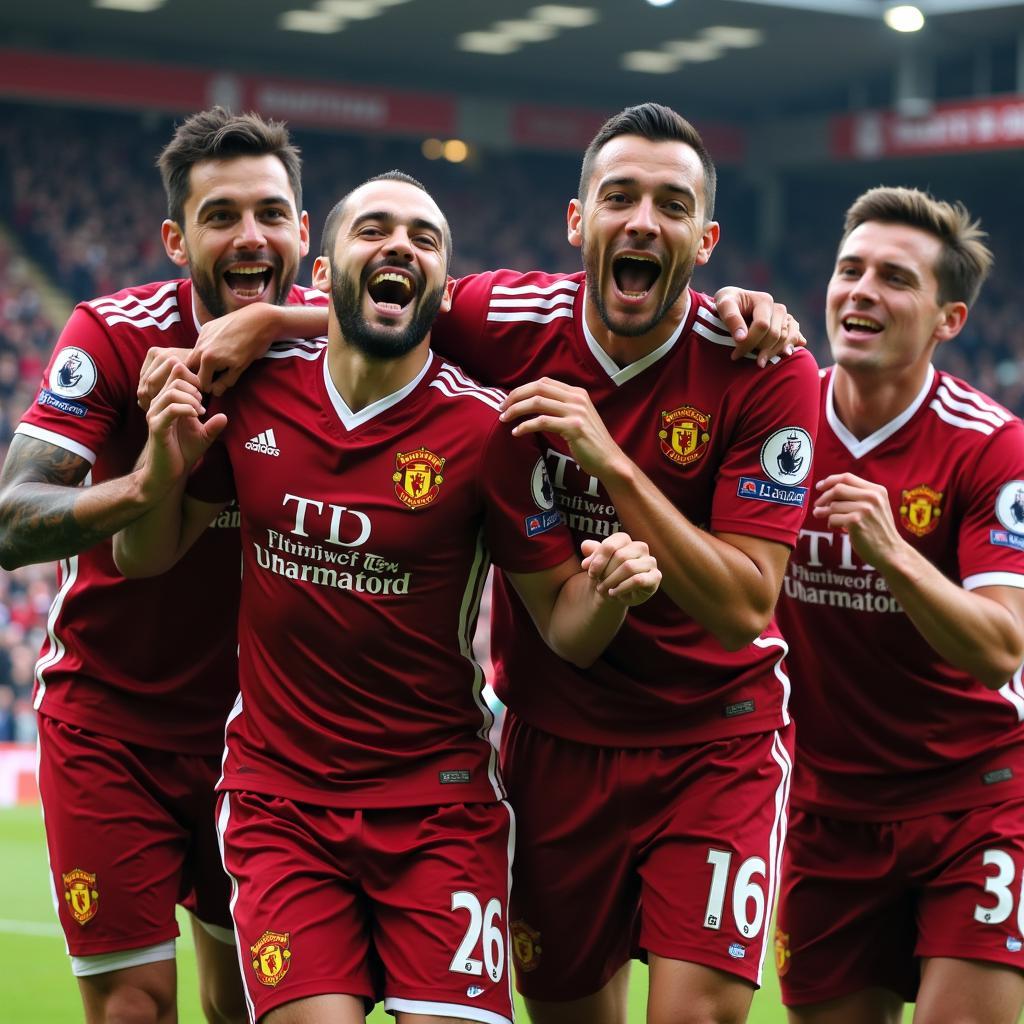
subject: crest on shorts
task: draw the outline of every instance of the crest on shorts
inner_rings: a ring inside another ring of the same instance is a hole
[[[519,920],[512,923],[510,928],[512,952],[519,970],[527,973],[535,969],[539,964],[542,951],[540,943],[540,933],[533,929],[524,920]]]
[[[77,868],[62,875],[65,898],[70,914],[82,927],[95,916],[98,910],[99,895],[96,886],[96,875]]]
[[[920,485],[913,488],[903,490],[899,510],[901,522],[905,529],[919,537],[923,537],[934,530],[942,513],[941,505],[943,494],[926,485]]]
[[[688,404],[667,412],[662,412],[660,416],[660,427],[658,435],[662,453],[669,459],[678,465],[685,465],[695,461],[704,455],[710,438],[710,414],[705,413]]]
[[[788,972],[791,961],[791,951],[789,945],[790,937],[789,933],[785,933],[780,929],[776,927],[774,943],[775,959],[778,977],[782,977]]]
[[[434,501],[444,480],[441,474],[446,461],[423,447],[407,453],[396,452],[396,470],[393,476],[396,496],[409,508],[414,509],[424,507]]]
[[[289,948],[290,933],[279,933],[272,931],[265,931],[251,948],[252,966],[260,983],[273,988],[282,981],[289,970],[292,953]]]

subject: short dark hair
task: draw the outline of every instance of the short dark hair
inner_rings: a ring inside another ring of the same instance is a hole
[[[301,159],[299,149],[291,143],[287,127],[283,122],[266,120],[254,113],[235,115],[219,105],[190,116],[176,128],[174,135],[157,159],[167,197],[169,218],[181,226],[184,218],[184,206],[190,194],[190,172],[193,166],[203,161],[229,159],[246,156],[275,155],[284,166],[294,196],[297,213],[302,209]]]
[[[962,203],[941,201],[918,189],[898,187],[876,187],[860,195],[846,212],[840,249],[853,230],[867,221],[911,226],[932,235],[942,243],[942,250],[934,270],[938,284],[938,299],[940,303],[962,301],[969,305],[975,301],[994,261],[993,254],[981,239],[988,236]]]
[[[379,181],[395,181],[408,184],[419,189],[429,196],[429,191],[422,182],[408,174],[397,169],[393,169],[367,179],[344,195],[334,206],[326,217],[321,237],[320,255],[330,258],[333,254],[338,229],[347,203],[354,192],[368,184]],[[442,228],[446,254],[446,266],[450,265],[452,253],[452,238],[450,228],[442,210]]]
[[[587,147],[583,158],[577,198],[584,203],[598,153],[610,141],[618,136],[635,135],[654,141],[680,141],[691,147],[698,154],[704,173],[704,201],[706,222],[713,219],[716,192],[717,174],[713,161],[699,133],[692,124],[671,108],[654,102],[649,102],[627,108],[607,120]]]

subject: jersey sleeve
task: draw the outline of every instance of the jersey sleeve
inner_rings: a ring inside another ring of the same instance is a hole
[[[758,537],[794,546],[802,523],[812,477],[813,448],[819,419],[819,374],[814,358],[804,349],[751,376],[751,384],[736,402],[739,407],[728,447],[720,465],[713,498],[711,524],[714,530]]]
[[[137,402],[138,367],[129,368],[110,333],[87,305],[80,305],[75,309],[61,333],[46,368],[34,402],[25,413],[16,432],[56,445],[94,464],[107,439],[117,430],[126,408],[133,408]]]
[[[472,376],[487,380],[491,379],[485,359],[484,325],[489,303],[494,274],[489,272],[464,277],[456,282],[451,310],[438,316],[431,332],[431,348],[443,356],[457,363]]]
[[[980,455],[968,469],[970,477],[963,490],[967,505],[959,526],[957,553],[962,584],[967,589],[996,585],[1024,588],[1024,422],[1014,419],[996,432]]]
[[[508,571],[519,573],[535,572],[561,564],[575,552],[574,542],[555,505],[554,493],[538,443],[532,436],[513,437],[510,426],[499,421],[492,429],[485,445],[479,471],[485,506],[485,541],[495,564]]]

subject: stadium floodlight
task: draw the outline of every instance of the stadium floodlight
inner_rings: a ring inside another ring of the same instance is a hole
[[[519,20],[509,20],[496,22],[493,27],[494,31],[522,42],[534,43],[547,41],[555,37],[558,33],[558,28],[538,21],[523,19]]]
[[[93,0],[93,6],[97,8],[137,13],[148,13],[156,10],[163,6],[166,0]]]
[[[338,18],[349,20],[364,20],[376,17],[382,13],[380,5],[373,0],[319,0],[316,6],[319,10]]]
[[[324,11],[304,10],[297,10],[284,11],[280,16],[278,22],[278,27],[285,30],[291,31],[324,34],[339,32],[344,28],[345,22],[338,17]]]
[[[655,7],[664,7],[669,5],[675,1],[673,0],[647,0],[648,4]]]
[[[714,25],[705,28],[700,31],[701,37],[712,41],[723,47],[739,49],[751,48],[761,45],[764,39],[764,34],[760,29],[747,27]]]
[[[886,9],[883,16],[886,25],[895,31],[908,33],[918,31],[923,27],[925,20],[923,13],[916,7],[911,5],[898,5]]]
[[[624,69],[638,72],[656,74],[667,74],[676,72],[680,68],[681,61],[678,57],[663,51],[640,50],[624,53],[619,61]]]
[[[705,62],[717,59],[722,56],[722,46],[712,39],[703,39],[701,40],[678,40],[666,41],[663,45],[663,50],[679,60],[690,62]]]
[[[506,55],[517,51],[520,47],[520,42],[508,35],[494,32],[475,31],[464,33],[457,38],[457,46],[464,51],[496,55]]]
[[[561,28],[582,28],[593,24],[598,21],[600,16],[597,10],[587,7],[576,7],[554,4],[548,4],[535,7],[530,10],[529,15],[534,20]]]

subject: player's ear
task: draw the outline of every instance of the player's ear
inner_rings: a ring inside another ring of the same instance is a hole
[[[445,287],[440,306],[440,312],[445,313],[449,312],[451,308],[453,299],[453,294],[456,282],[455,278],[449,275],[446,280]]]
[[[317,257],[314,262],[312,274],[312,283],[313,287],[326,293],[330,294],[331,284],[331,267],[329,257],[321,255]]]
[[[310,245],[310,236],[309,219],[307,211],[302,210],[299,217],[300,239],[300,256],[304,257],[308,254]]]
[[[582,204],[579,199],[575,198],[570,201],[567,213],[567,235],[569,243],[573,246],[578,248],[582,247]]]
[[[166,218],[161,225],[161,237],[167,256],[176,266],[183,267],[188,265],[189,260],[185,244],[184,232],[176,222]]]
[[[718,242],[720,233],[720,227],[718,222],[709,221],[704,224],[700,246],[696,255],[695,261],[695,265],[699,266],[707,263],[711,256],[712,251]]]
[[[943,305],[940,310],[940,320],[936,330],[934,336],[939,343],[951,340],[958,335],[965,325],[968,315],[968,308],[965,302],[950,302]]]

